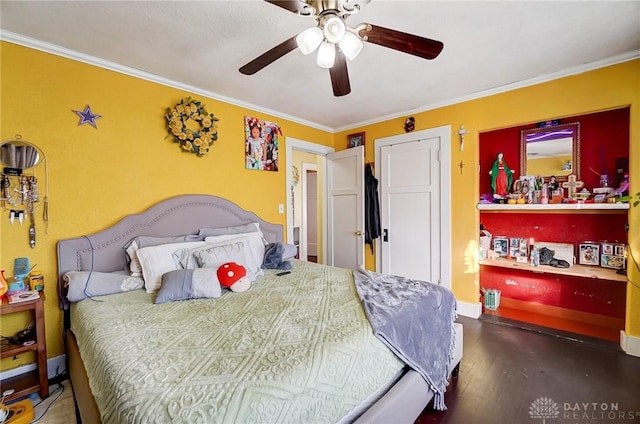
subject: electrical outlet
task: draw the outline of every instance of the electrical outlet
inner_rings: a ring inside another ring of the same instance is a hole
[[[281,214],[285,213],[284,212],[284,204],[279,204],[278,207],[278,212]]]

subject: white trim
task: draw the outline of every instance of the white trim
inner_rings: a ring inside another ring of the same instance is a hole
[[[440,108],[466,102],[531,86],[570,76],[575,75],[618,64],[634,60],[640,58],[640,50],[636,50],[591,63],[577,66],[553,73],[544,75],[521,81],[496,87],[460,97],[440,102],[428,104],[407,111],[376,117],[372,119],[352,124],[346,127],[334,128],[335,133],[353,128],[362,127],[382,122],[399,118],[403,119],[407,116]]]
[[[441,230],[441,252],[444,252],[441,258],[441,271],[440,282],[444,287],[451,288],[452,263],[451,258],[451,245],[452,241],[451,228],[451,155],[451,125],[445,125],[439,127],[407,133],[389,137],[374,140],[374,163],[380,163],[381,159],[381,150],[383,146],[402,143],[409,142],[430,137],[438,137],[440,141],[439,149],[440,153],[441,180],[440,182],[441,206],[440,210]],[[376,271],[380,273],[382,260],[382,251],[380,243],[376,243]]]
[[[66,355],[60,355],[60,356],[49,358],[47,362],[48,379],[51,379],[66,372]],[[32,363],[3,371],[0,371],[0,379],[5,380],[37,369],[37,363]]]
[[[327,154],[334,152],[334,148],[289,137],[285,138],[285,152],[286,164],[285,168],[286,176],[285,180],[286,188],[286,219],[287,225],[286,229],[287,237],[287,243],[292,243],[293,237],[293,216],[291,191],[292,179],[292,154],[293,150],[301,151],[319,155],[324,158]],[[327,252],[327,216],[327,208],[326,161],[322,160],[320,165],[321,171],[324,176],[322,195],[322,234],[318,235],[322,243],[322,248],[323,258],[326,258]]]
[[[103,59],[31,38],[5,30],[0,30],[0,40],[23,46],[70,59],[144,80],[200,95],[234,105],[295,122],[303,125],[332,133],[333,129],[329,127],[294,116],[229,97],[163,77]]]
[[[210,98],[278,117],[331,133],[336,133],[350,129],[369,125],[410,115],[510,91],[614,65],[640,58],[640,50],[636,50],[591,63],[578,66],[514,83],[496,87],[442,102],[427,104],[414,109],[379,117],[338,128],[332,128],[300,118],[224,96],[152,74],[82,53],[28,37],[5,30],[0,30],[0,40],[9,42],[110,70],[146,80],[152,82],[202,95]]]
[[[624,352],[628,354],[633,356],[640,357],[640,337],[636,336],[627,335],[622,329],[620,332],[620,345]]]
[[[467,302],[457,301],[457,311],[458,315],[460,315],[471,318],[478,319],[482,314],[482,303],[478,302],[479,303],[471,303]]]

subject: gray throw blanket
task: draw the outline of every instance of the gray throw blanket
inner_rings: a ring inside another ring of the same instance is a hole
[[[284,243],[279,242],[269,243],[265,248],[265,253],[262,268],[269,269],[290,270],[292,266],[290,262],[283,260],[283,255],[285,251]]]
[[[428,282],[413,280],[403,277],[380,274],[360,268],[353,271],[356,288],[375,335],[393,351],[403,361],[422,376],[434,392],[434,410],[446,410],[444,395],[448,381],[448,374],[453,353],[455,340],[454,335],[454,321],[456,317],[456,301],[451,291],[443,287]]]

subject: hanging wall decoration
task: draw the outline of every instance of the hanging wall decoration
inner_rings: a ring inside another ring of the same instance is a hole
[[[404,129],[406,133],[411,132],[415,130],[415,119],[413,116],[409,116],[411,117],[406,118],[404,124]]]
[[[165,116],[169,137],[173,137],[173,142],[178,143],[183,151],[193,153],[200,157],[205,156],[218,137],[216,123],[219,119],[206,111],[205,106],[199,101],[188,97],[183,99],[173,108],[167,108]]]
[[[100,115],[93,113],[89,105],[86,105],[84,111],[76,110],[71,110],[80,117],[79,121],[78,126],[85,124],[89,124],[97,130],[96,119],[103,117]]]
[[[245,116],[244,122],[245,128],[245,165],[247,169],[271,171],[278,171],[278,147],[279,143],[278,136],[283,134],[278,124],[258,119],[253,117]]]
[[[364,146],[365,142],[365,132],[358,132],[360,133],[351,134],[347,136],[347,148],[351,148],[359,146]]]

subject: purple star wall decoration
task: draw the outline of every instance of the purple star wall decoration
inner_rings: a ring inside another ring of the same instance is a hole
[[[80,122],[79,120],[78,126],[88,123],[92,126],[97,129],[95,120],[103,116],[96,114],[92,112],[90,106],[86,104],[84,111],[74,110],[72,111],[80,117]]]

